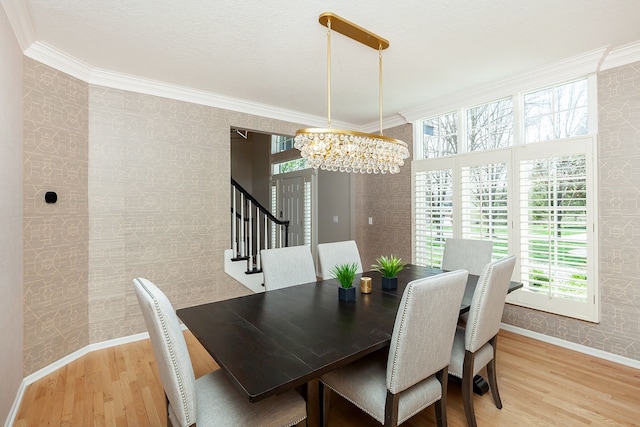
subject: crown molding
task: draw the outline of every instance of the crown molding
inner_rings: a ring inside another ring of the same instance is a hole
[[[0,4],[4,10],[12,28],[15,36],[23,52],[36,41],[36,36],[30,9],[29,6],[29,2],[21,0],[0,0]]]
[[[598,67],[607,51],[607,48],[600,48],[539,68],[535,70],[468,91],[458,95],[449,96],[399,113],[407,119],[407,123],[444,113],[465,106],[475,105],[537,88],[543,86],[584,76],[598,71]]]
[[[0,0],[6,12],[17,39],[26,56],[45,64],[90,84],[151,95],[209,106],[294,123],[300,123],[302,127],[326,127],[326,118],[297,112],[242,99],[223,96],[208,92],[95,68],[44,43],[36,41],[30,11],[26,2],[15,0]],[[516,76],[456,95],[449,96],[397,113],[383,120],[383,128],[387,129],[446,112],[464,105],[474,105],[565,80],[569,80],[630,63],[640,61],[640,41],[613,49],[601,48]],[[369,133],[379,131],[379,121],[359,126],[350,123],[333,121],[334,128],[351,129]]]
[[[384,120],[384,128],[386,129],[450,111],[464,105],[474,105],[478,104],[550,84],[571,79],[640,61],[640,40],[614,49],[606,48],[600,48],[538,69],[533,71],[482,87],[470,92],[457,96],[451,96],[398,113],[395,117]],[[378,131],[379,122],[367,124],[364,128],[365,132]]]
[[[93,70],[89,65],[79,60],[53,48],[47,44],[42,42],[36,41],[24,50],[24,55],[30,58],[85,82],[89,83]]]
[[[388,129],[409,123],[404,116],[400,113],[395,113],[392,117],[388,117],[383,120],[383,129]],[[376,121],[363,126],[359,129],[361,132],[372,133],[376,133],[380,131],[380,122]]]
[[[301,127],[315,126],[322,127],[326,126],[326,118],[297,112],[241,99],[223,96],[208,92],[120,73],[97,69],[42,42],[35,42],[23,51],[26,56],[89,84],[124,90],[182,101],[279,120],[302,124]],[[333,121],[334,125],[346,128],[355,128],[351,123]]]
[[[639,41],[618,47],[609,51],[605,58],[604,57],[599,71],[602,71],[636,62],[640,61],[640,41]]]

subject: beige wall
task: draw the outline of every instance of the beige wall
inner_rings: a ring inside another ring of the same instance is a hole
[[[516,326],[632,359],[640,360],[640,62],[601,72],[598,76],[599,132],[598,137],[599,249],[600,323],[594,324],[509,305],[503,316],[503,321]]]
[[[348,240],[352,240],[351,225],[351,200],[352,196],[351,181],[355,174],[327,171],[319,169],[317,181],[317,223],[316,223],[318,239],[317,243],[324,243]],[[338,218],[338,222],[334,222],[334,216]]]
[[[223,252],[230,244],[229,192],[230,188],[230,127],[280,134],[293,134],[300,125],[163,98],[85,84],[43,64],[27,59],[25,63],[25,91],[35,93],[25,97],[25,243],[25,375],[33,372],[88,344],[144,331],[144,325],[132,289],[131,278],[142,275],[156,282],[167,294],[176,308],[245,294],[250,292],[223,273]],[[46,207],[42,201],[42,192],[51,188],[54,183],[60,196],[58,204]]]
[[[231,140],[231,177],[243,187],[248,192],[255,195],[253,189],[253,169],[252,165],[253,161],[253,151],[254,151],[252,142],[249,138],[252,138],[253,134],[248,135],[252,135],[246,140],[237,135],[235,137],[232,133]]]
[[[271,135],[253,132],[248,132],[247,140],[234,133],[231,134],[231,176],[246,190],[264,206],[270,210],[271,197],[270,184],[270,171]]]
[[[264,206],[270,210],[271,198],[271,190],[270,186],[271,166],[270,160],[271,146],[271,135],[256,133],[250,133],[253,146],[251,160],[251,167],[253,171],[252,180],[253,196]]]
[[[0,325],[2,325],[2,349],[0,353],[0,421],[7,418],[23,377],[23,317],[22,302],[23,294],[22,251],[23,247],[22,224],[22,155],[23,116],[22,111],[22,53],[11,29],[3,8],[0,7],[0,74],[0,193],[2,197],[0,204]]]
[[[412,251],[411,244],[411,166],[413,143],[413,126],[408,124],[385,130],[385,135],[402,140],[408,144],[411,156],[400,169],[398,174],[371,175],[359,174],[354,174],[355,182],[355,217],[356,237],[364,269],[367,270],[379,255],[396,255],[406,262],[411,262]],[[372,225],[367,224],[370,216],[373,221]]]
[[[27,374],[88,344],[87,308],[88,242],[88,140],[87,93],[88,85],[25,57],[24,68],[24,330],[24,370]],[[45,203],[43,194],[52,190],[59,196],[56,204]]]

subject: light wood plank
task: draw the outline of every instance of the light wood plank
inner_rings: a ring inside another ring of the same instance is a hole
[[[640,424],[640,402],[637,397],[640,386],[640,371],[621,365],[541,342],[509,332],[501,331],[498,343],[497,373],[503,405],[502,411],[495,408],[490,394],[475,397],[474,401],[478,426],[560,425],[565,426],[631,426]],[[81,426],[87,425],[126,426],[164,426],[166,422],[164,396],[149,340],[145,340],[91,353],[27,387],[14,427],[27,427],[44,425]],[[330,425],[344,427],[378,426],[375,421],[335,394],[331,404]],[[197,378],[219,367],[188,331],[185,335]],[[466,426],[459,385],[451,383],[448,388],[448,420],[450,426]],[[435,425],[434,408],[429,408],[402,424],[409,427]],[[313,387],[309,390],[310,398],[317,398],[317,391]]]

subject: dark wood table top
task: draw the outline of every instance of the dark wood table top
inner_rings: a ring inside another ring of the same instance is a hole
[[[177,314],[212,357],[251,401],[258,401],[266,397],[303,385],[335,368],[349,363],[377,350],[389,345],[398,306],[406,284],[415,279],[442,273],[442,270],[413,265],[409,265],[398,275],[398,290],[386,291],[381,290],[381,275],[375,271],[362,274],[372,278],[372,294],[362,294],[356,285],[356,301],[344,302],[338,300],[338,283],[334,280],[325,280],[177,310]],[[470,274],[460,312],[468,311],[478,277]],[[522,286],[518,283],[511,282],[510,292]],[[360,274],[354,283],[359,283]]]

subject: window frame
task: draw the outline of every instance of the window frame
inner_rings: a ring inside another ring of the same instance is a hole
[[[411,165],[412,217],[412,260],[416,263],[416,174],[427,171],[451,168],[453,172],[453,237],[465,237],[462,233],[461,192],[461,172],[463,167],[474,166],[490,163],[498,163],[506,159],[508,172],[507,193],[508,252],[519,257],[513,276],[514,280],[521,280],[520,257],[520,180],[520,160],[541,152],[546,157],[555,157],[565,153],[571,154],[581,150],[587,158],[587,220],[586,224],[587,240],[587,302],[577,302],[565,298],[531,297],[534,292],[518,291],[508,295],[507,302],[512,304],[597,323],[600,317],[599,306],[597,213],[598,202],[597,185],[597,88],[596,75],[592,74],[564,81],[568,83],[587,78],[588,112],[588,130],[586,135],[546,141],[524,143],[524,94],[534,92],[536,88],[528,88],[512,95],[513,99],[513,146],[471,152],[467,152],[467,109],[477,108],[477,103],[456,110],[446,109],[442,115],[457,112],[457,122],[458,153],[441,157],[413,160]],[[422,146],[423,121],[419,121],[415,128],[416,154]],[[561,85],[561,82],[543,85],[540,89]],[[504,96],[496,96],[489,104],[506,98]]]

